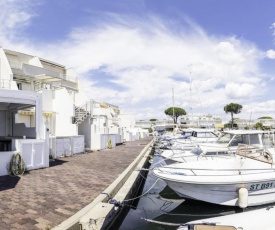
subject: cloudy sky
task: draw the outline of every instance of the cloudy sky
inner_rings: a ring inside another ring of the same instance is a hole
[[[254,0],[144,0],[0,0],[0,44],[3,48],[17,51],[45,58],[75,69],[81,83],[81,87],[90,98],[118,105],[124,112],[133,114],[136,119],[166,118],[163,111],[172,105],[172,89],[174,89],[174,105],[183,108],[190,114],[213,114],[226,119],[230,117],[223,112],[223,107],[231,102],[243,105],[243,110],[239,117],[253,118],[270,115],[275,118],[275,0]]]

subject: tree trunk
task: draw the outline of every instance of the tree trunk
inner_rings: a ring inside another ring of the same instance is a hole
[[[233,112],[231,112],[231,127],[233,130]]]

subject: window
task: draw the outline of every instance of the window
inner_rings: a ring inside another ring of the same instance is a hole
[[[196,136],[202,138],[206,137],[205,136],[205,133],[196,133]]]
[[[210,133],[206,133],[206,137],[210,138],[214,138],[217,137],[216,134],[215,134],[211,132],[212,133],[208,132]]]
[[[245,135],[236,135],[232,140],[230,143],[230,146],[238,146],[238,144],[243,143],[244,143],[243,136]]]
[[[228,144],[232,138],[234,136],[232,134],[226,133],[220,137],[217,141],[217,143],[224,144]]]
[[[22,83],[17,83],[18,90],[22,90]]]
[[[217,155],[217,152],[208,152],[204,155],[209,156]]]
[[[248,145],[253,144],[251,145],[256,144],[260,144],[260,142],[258,134],[249,134],[251,135],[247,134],[249,135],[243,135],[244,143]]]
[[[273,144],[273,138],[272,134],[263,134],[262,141],[263,139],[263,144],[267,146],[272,146]]]

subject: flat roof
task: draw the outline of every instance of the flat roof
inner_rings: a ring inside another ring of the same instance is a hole
[[[226,130],[222,132],[225,132],[223,133],[238,134],[262,134],[266,132],[262,130]]]

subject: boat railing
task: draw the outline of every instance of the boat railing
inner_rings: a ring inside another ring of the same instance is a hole
[[[232,175],[238,175],[247,174],[247,172],[251,171],[252,172],[248,174],[257,174],[260,172],[258,171],[265,171],[269,173],[273,173],[275,170],[275,168],[259,168],[239,169],[219,169],[201,168],[197,168],[181,167],[166,166],[162,167],[158,167],[154,168],[157,169],[163,173],[168,174],[175,175],[194,176],[219,176],[223,175],[221,173],[217,174],[204,173],[200,173],[204,171],[211,172],[235,172],[237,173]],[[187,174],[183,171],[187,171],[186,170],[193,173],[193,175]],[[171,169],[169,170],[164,170],[166,169]],[[225,174],[228,175],[230,174]]]

